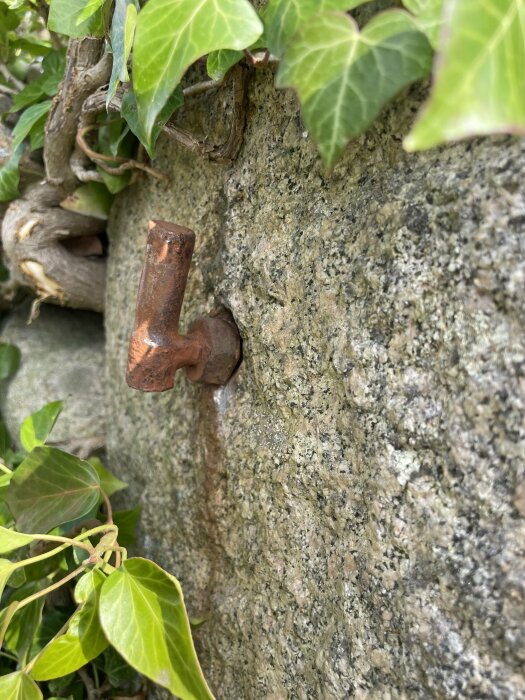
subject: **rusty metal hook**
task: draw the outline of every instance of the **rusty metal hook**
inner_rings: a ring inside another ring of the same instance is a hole
[[[146,392],[159,392],[171,389],[174,385],[176,371],[185,366],[187,377],[191,380],[217,385],[226,384],[240,361],[241,353],[241,339],[237,328],[230,313],[225,309],[210,312],[209,316],[200,316],[192,322],[185,337],[179,333],[179,320],[195,242],[195,234],[190,229],[164,221],[150,221],[144,263],[137,300],[135,326],[130,340],[126,381],[130,387]]]

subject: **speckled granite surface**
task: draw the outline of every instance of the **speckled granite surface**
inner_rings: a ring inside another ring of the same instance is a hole
[[[524,436],[525,432],[525,141],[503,138],[465,143],[419,155],[406,155],[400,145],[422,97],[417,89],[393,106],[368,133],[355,141],[332,174],[325,173],[301,122],[293,95],[274,92],[270,72],[262,71],[252,83],[246,141],[240,157],[231,168],[210,164],[163,141],[155,165],[173,176],[171,187],[146,179],[120,197],[113,214],[107,308],[109,451],[112,467],[132,483],[130,499],[144,503],[142,547],[181,578],[192,615],[209,618],[195,635],[205,671],[219,700],[308,700],[446,698],[525,698]],[[232,310],[244,340],[244,364],[229,386],[216,390],[189,385],[181,376],[173,392],[144,396],[125,387],[124,367],[148,218],[168,218],[197,232],[196,254],[183,314],[184,323],[219,300]],[[193,127],[213,140],[227,94],[198,98]]]
[[[12,436],[19,447],[19,428],[25,418],[51,401],[64,400],[64,408],[52,432],[51,443],[73,451],[89,452],[104,445],[106,432],[104,372],[105,357],[103,320],[99,314],[62,308],[46,304],[41,305],[38,317],[28,326],[32,303],[25,303],[14,310],[5,320],[0,328],[0,339],[15,344],[21,350],[21,362],[19,370],[11,379],[0,383],[0,410]]]

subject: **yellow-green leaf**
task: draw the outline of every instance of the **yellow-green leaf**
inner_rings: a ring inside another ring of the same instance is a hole
[[[402,0],[404,5],[415,17],[418,25],[427,36],[432,46],[436,48],[443,21],[443,4],[444,0]]]
[[[213,697],[204,678],[194,649],[188,617],[186,612],[181,588],[177,580],[152,562],[141,558],[134,558],[128,560],[108,577],[102,588],[99,610],[101,625],[110,643],[131,666],[161,686],[165,687],[182,700],[209,700]]]
[[[148,138],[152,132],[157,116],[179,83],[186,69],[199,58],[213,51],[221,49],[241,50],[255,42],[262,32],[262,24],[251,4],[246,0],[150,0],[139,14],[133,56],[133,70],[134,88],[137,100],[139,117]]]
[[[31,675],[35,680],[44,681],[65,676],[76,671],[104,651],[108,644],[100,625],[98,615],[98,607],[101,588],[106,577],[98,570],[94,569],[85,574],[76,586],[75,597],[82,605],[74,614],[71,619],[66,633],[51,641],[45,648],[32,669]]]
[[[4,700],[42,700],[43,696],[40,690],[34,681],[27,675],[20,671],[19,671],[0,677],[0,697]]]
[[[80,25],[90,19],[104,4],[106,0],[84,0],[84,7],[80,13],[76,21],[77,26]]]
[[[113,199],[106,187],[102,183],[90,182],[79,187],[61,202],[60,206],[64,209],[103,220],[107,220]]]
[[[8,580],[15,570],[14,564],[10,561],[6,559],[0,559],[0,597],[2,596],[3,592]]]
[[[430,99],[404,142],[405,148],[410,151],[425,149],[445,142],[473,136],[495,133],[525,134],[525,0],[481,0],[477,2],[466,2],[462,0],[446,0],[444,10],[445,26],[441,36],[439,55],[435,63],[435,77]]]
[[[88,35],[103,36],[104,30],[102,19],[102,8],[98,9],[90,16],[85,20],[79,23],[78,21],[86,6],[86,0],[52,0],[49,13],[48,24],[49,29],[58,33],[66,35],[73,38],[83,37]]]
[[[377,15],[360,31],[354,20],[345,14],[328,12],[312,16],[296,33],[285,54],[277,78],[278,87],[294,87],[299,95],[305,123],[317,143],[323,159],[328,166],[333,164],[350,138],[364,131],[378,115],[384,105],[403,87],[425,76],[430,70],[432,51],[427,38],[417,27],[413,17],[402,10],[392,10]]]
[[[20,533],[0,526],[0,554],[5,554],[27,545],[34,541],[35,538],[31,535]]]

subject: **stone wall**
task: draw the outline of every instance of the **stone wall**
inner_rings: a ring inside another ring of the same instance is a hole
[[[276,93],[271,70],[258,72],[252,83],[244,148],[233,167],[212,164],[163,140],[154,165],[173,177],[170,186],[145,178],[121,195],[113,212],[107,308],[107,396],[110,463],[131,485],[129,500],[144,504],[140,548],[180,577],[191,614],[208,619],[195,638],[209,683],[219,700],[319,700],[411,698],[525,698],[524,436],[525,432],[525,142],[508,138],[473,141],[417,155],[403,153],[401,142],[423,97],[419,88],[403,96],[368,133],[355,140],[332,173],[324,171],[291,93]],[[195,229],[198,241],[183,313],[183,325],[218,301],[232,311],[244,340],[244,361],[234,380],[220,390],[190,384],[181,375],[174,390],[160,395],[144,395],[125,387],[125,365],[148,219],[165,218]],[[226,90],[193,100],[191,128],[213,141],[222,136],[229,97]]]

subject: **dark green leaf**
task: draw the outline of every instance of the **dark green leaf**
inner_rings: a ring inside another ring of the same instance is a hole
[[[213,697],[204,678],[194,649],[189,621],[185,610],[182,592],[178,581],[152,562],[144,559],[134,558],[128,560],[108,577],[102,587],[99,611],[101,624],[108,640],[130,665],[155,682],[164,687],[183,700],[208,700]]]
[[[7,428],[2,418],[0,416],[0,456],[5,462],[7,451],[11,449],[12,442]]]
[[[431,68],[432,51],[426,36],[418,29],[413,17],[402,10],[392,10],[377,15],[360,31],[354,20],[345,14],[325,12],[311,17],[296,33],[285,54],[276,80],[279,87],[293,87],[297,90],[302,107],[304,121],[316,142],[326,164],[330,167],[341,153],[350,138],[364,131],[378,115],[383,107],[402,88],[427,75]]]
[[[49,403],[41,409],[28,417],[23,422],[20,429],[20,440],[22,445],[26,451],[30,452],[36,447],[44,444],[49,436],[64,405],[64,401],[57,401]]]
[[[135,532],[141,513],[141,506],[139,504],[131,510],[122,511],[118,511],[113,514],[113,519],[119,530],[118,539],[120,545],[124,547],[128,547],[136,543],[136,537]]]
[[[43,102],[33,105],[25,110],[20,117],[12,133],[12,143],[13,149],[17,148],[31,132],[33,128],[37,129],[44,123],[52,103],[50,99]]]
[[[5,641],[5,645],[7,649],[17,654],[20,660],[25,660],[31,649],[36,634],[41,624],[43,607],[46,599],[43,597],[32,602],[20,610],[16,612],[9,624],[6,634]],[[15,593],[9,597],[9,603],[15,601],[19,601],[26,597],[43,589],[48,584],[45,582],[39,582],[26,585],[13,592]],[[13,575],[9,581],[9,585],[12,586]]]
[[[128,695],[138,695],[141,684],[141,677],[112,647],[108,647],[95,663],[97,667],[105,673],[106,677],[112,688],[122,690]]]
[[[99,477],[101,490],[104,491],[107,496],[110,497],[117,492],[127,488],[128,484],[119,479],[106,469],[98,457],[92,457],[87,460],[95,469]]]
[[[19,530],[30,533],[46,532],[63,523],[81,517],[89,512],[98,501],[100,492],[99,478],[94,468],[87,462],[60,450],[47,447],[36,447],[15,472],[7,492],[6,501],[15,518]]]
[[[0,343],[0,380],[6,379],[14,374],[18,369],[20,362],[20,351],[16,346],[6,343]]]

